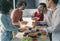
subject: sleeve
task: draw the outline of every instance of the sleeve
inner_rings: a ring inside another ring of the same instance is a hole
[[[11,17],[10,15],[12,22],[12,23],[16,23],[18,21],[16,15],[17,17],[16,13],[17,15],[17,10],[15,8],[11,13]]]
[[[47,14],[48,14],[47,18],[48,16],[48,23],[46,20],[46,24],[47,22],[48,26],[51,26],[52,14],[53,13],[50,9]]]
[[[39,24],[48,24],[46,22],[46,18],[44,14],[44,20],[39,22],[41,23]]]
[[[19,21],[23,21],[22,16],[23,16],[23,12],[21,10],[20,13]]]
[[[37,12],[35,12],[34,15],[35,18],[37,16]]]
[[[11,21],[9,19],[8,21],[9,17],[8,19],[3,15],[1,19],[2,24],[3,28],[7,31],[13,31],[17,32],[18,30],[18,28],[12,25]]]
[[[51,27],[45,28],[42,30],[49,32],[60,32],[60,10],[58,10],[54,13],[56,14],[55,18],[56,17],[54,22]]]

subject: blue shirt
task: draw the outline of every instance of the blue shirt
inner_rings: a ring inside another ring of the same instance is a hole
[[[1,35],[0,40],[3,41],[11,41],[12,37],[13,39],[12,32],[13,31],[17,32],[18,30],[18,28],[12,25],[11,20],[9,16],[9,14],[0,14],[0,24],[2,28],[2,30],[0,34],[1,34],[0,37]]]
[[[0,14],[0,21],[1,23],[0,24],[3,29],[3,30],[8,31],[18,31],[18,28],[12,25],[11,20],[8,14]]]

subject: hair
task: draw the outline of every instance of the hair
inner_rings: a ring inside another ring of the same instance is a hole
[[[56,4],[58,4],[58,1],[60,0],[51,0]]]
[[[27,5],[28,4],[24,1],[20,1],[22,2],[17,2],[16,7],[18,8],[24,5],[22,4],[24,3],[26,7]]]
[[[45,3],[41,3],[38,5],[42,5],[45,9],[47,7]]]
[[[1,5],[1,12],[5,14],[9,14],[8,13],[10,9],[11,8],[12,8],[11,2],[10,4],[8,1],[3,1]]]

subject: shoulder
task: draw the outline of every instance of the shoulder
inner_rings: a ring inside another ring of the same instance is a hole
[[[57,8],[54,13],[60,16],[60,8]]]
[[[18,9],[13,9],[11,13],[11,16],[15,16],[15,15],[18,11]]]
[[[38,11],[34,12],[37,13],[37,12]]]
[[[18,11],[18,9],[13,9],[12,12],[13,13]]]
[[[34,14],[36,15],[37,14],[37,10]]]
[[[22,10],[19,10],[18,8],[13,10],[12,10],[11,14],[15,14],[16,13],[22,12]]]

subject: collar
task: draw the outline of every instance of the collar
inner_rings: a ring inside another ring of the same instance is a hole
[[[50,9],[54,12],[57,8],[60,8],[60,5],[58,3],[55,9]]]

